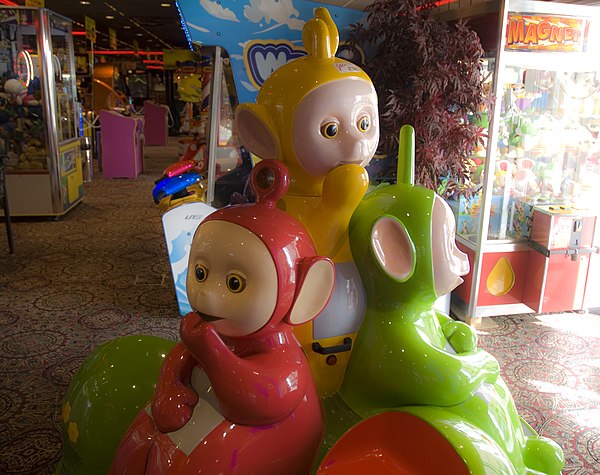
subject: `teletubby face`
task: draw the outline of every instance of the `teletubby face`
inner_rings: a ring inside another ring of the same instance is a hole
[[[291,183],[289,194],[296,195],[321,196],[324,179],[337,166],[347,164],[366,165],[375,153],[379,137],[379,128],[376,92],[368,75],[356,65],[335,56],[339,41],[338,30],[326,8],[320,7],[315,10],[315,17],[305,24],[302,36],[307,55],[289,62],[275,70],[261,87],[255,104],[239,104],[235,111],[236,132],[241,143],[254,154],[263,159],[274,159],[282,161],[289,170]]]
[[[443,199],[436,195],[434,199],[434,204],[432,212],[432,256],[434,271],[434,281],[436,296],[446,295],[464,281],[460,276],[465,275],[469,272],[469,265],[468,256],[459,249],[456,244],[455,235],[456,226],[454,216],[449,206]]]
[[[201,224],[196,233],[190,255],[187,279],[187,292],[191,306],[198,314],[211,323],[220,334],[232,337],[238,337],[248,335],[257,331],[269,321],[276,307],[278,291],[277,272],[273,259],[264,243],[251,231],[237,224],[215,220]]]
[[[365,166],[374,154],[379,140],[379,131],[376,93],[371,83],[357,78],[348,78],[326,83],[309,92],[296,109],[292,131],[294,151],[299,162],[306,172],[313,176],[323,176],[337,166],[351,163]]]

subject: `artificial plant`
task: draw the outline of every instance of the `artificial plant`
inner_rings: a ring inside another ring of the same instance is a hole
[[[349,40],[367,52],[367,63],[363,67],[371,77],[378,92],[381,130],[380,152],[387,155],[396,155],[398,144],[398,132],[403,125],[411,124],[416,130],[416,158],[415,179],[418,184],[436,191],[446,197],[458,194],[469,196],[472,191],[470,176],[473,152],[482,136],[480,127],[474,119],[484,103],[483,49],[476,33],[462,20],[450,26],[434,15],[435,3],[425,0],[376,0],[367,9],[366,22],[353,25]]]

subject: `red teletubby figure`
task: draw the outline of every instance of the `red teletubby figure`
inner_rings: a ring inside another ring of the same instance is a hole
[[[180,328],[181,341],[166,357],[151,404],[140,412],[121,442],[110,470],[110,474],[308,474],[324,434],[324,418],[307,359],[292,332],[292,326],[310,321],[324,308],[332,292],[335,276],[333,264],[329,259],[317,256],[313,243],[303,225],[274,206],[287,189],[289,182],[286,167],[278,161],[268,160],[259,163],[252,172],[251,181],[257,196],[257,203],[232,206],[215,211],[200,224],[193,239],[187,278],[188,297],[194,311],[183,317]]]

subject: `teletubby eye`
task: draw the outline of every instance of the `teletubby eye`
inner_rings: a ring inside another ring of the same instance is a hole
[[[338,133],[339,128],[337,123],[332,121],[331,121],[322,125],[320,130],[322,135],[326,138],[334,138]]]
[[[361,116],[357,122],[357,126],[360,131],[362,132],[366,132],[369,130],[371,123],[370,125],[370,120],[368,116]]]
[[[200,264],[197,264],[195,268],[195,275],[198,282],[203,282],[207,279],[208,273],[208,269],[204,266]]]
[[[238,293],[242,292],[245,288],[246,284],[246,279],[242,276],[236,273],[231,273],[227,275],[226,282],[227,286],[230,291],[234,293]]]

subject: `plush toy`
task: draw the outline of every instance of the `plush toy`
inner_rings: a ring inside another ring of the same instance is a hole
[[[528,196],[533,197],[538,195],[540,191],[540,188],[537,182],[538,179],[533,170],[535,163],[532,159],[526,158],[518,158],[515,163],[516,167],[514,174],[514,191],[516,196]]]
[[[496,160],[495,166],[494,185],[494,192],[497,194],[502,194],[508,181],[508,186],[512,186],[512,182],[514,174],[515,166],[512,162],[506,159]]]
[[[332,258],[336,265],[337,285],[330,305],[314,322],[296,329],[296,333],[308,356],[321,395],[333,394],[339,385],[347,362],[352,339],[364,314],[364,294],[348,246],[347,228],[351,215],[367,190],[368,176],[365,168],[375,153],[379,138],[377,96],[370,78],[359,67],[335,56],[339,41],[337,28],[326,8],[317,8],[313,19],[306,23],[303,32],[303,42],[308,54],[276,69],[260,88],[256,104],[241,104],[236,108],[235,123],[240,142],[258,158],[280,160],[289,168],[291,182],[289,190],[278,205],[305,225],[315,243],[318,253]]]
[[[10,79],[5,82],[4,86],[4,90],[8,95],[10,101],[15,104],[20,105],[38,105],[39,101],[35,100],[33,95],[28,94],[28,90],[19,80],[15,79]]]
[[[22,99],[27,93],[27,89],[19,80],[15,79],[10,79],[5,82],[4,86],[4,90],[8,96],[11,103],[18,104],[22,104]]]
[[[310,237],[302,225],[274,206],[288,186],[286,169],[280,162],[264,161],[253,170],[251,181],[258,196],[257,203],[226,207],[211,214],[200,224],[193,239],[188,269],[187,290],[190,303],[194,311],[183,318],[180,329],[181,341],[167,356],[150,406],[140,412],[118,449],[110,474],[176,473],[183,474],[308,474],[323,436],[324,424],[320,401],[305,357],[291,330],[292,326],[307,322],[321,311],[330,297],[335,277],[334,265],[329,259],[317,256]]]

